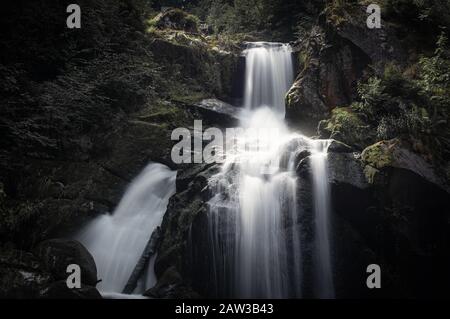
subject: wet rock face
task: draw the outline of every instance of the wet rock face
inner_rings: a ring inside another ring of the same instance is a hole
[[[434,172],[428,163],[418,155],[413,153],[398,139],[387,141],[381,141],[366,148],[362,154],[362,161],[365,166],[364,171],[367,180],[376,194],[377,202],[373,209],[376,217],[377,231],[372,227],[367,231],[365,236],[388,265],[390,271],[397,279],[391,282],[393,291],[398,295],[410,297],[430,297],[445,294],[442,287],[448,287],[450,280],[450,276],[446,270],[450,265],[449,211],[450,199],[448,188]]]
[[[349,14],[340,21],[336,22],[328,17],[323,16],[318,25],[312,28],[310,32],[295,48],[299,63],[298,75],[293,85],[286,96],[286,117],[289,121],[298,125],[306,132],[313,134],[319,121],[327,118],[335,107],[350,105],[355,99],[357,82],[362,78],[363,72],[369,64],[374,67],[375,73],[381,74],[386,64],[394,61],[400,65],[406,61],[406,55],[401,47],[400,41],[395,37],[395,32],[388,24],[383,22],[383,28],[377,29],[369,29],[366,25],[367,14],[365,10],[367,6],[359,5],[349,5]],[[334,136],[338,139],[342,137]]]
[[[331,258],[336,298],[370,298],[379,296],[379,292],[368,291],[365,284],[366,280],[365,270],[368,264],[374,263],[377,259],[372,247],[367,242],[363,236],[360,226],[366,221],[370,222],[370,208],[373,203],[373,195],[363,173],[363,166],[357,154],[345,152],[340,147],[336,147],[337,152],[328,152],[328,167],[331,210],[330,217],[330,232]],[[297,193],[299,218],[297,227],[301,230],[303,270],[303,298],[315,298],[313,278],[317,276],[314,260],[315,244],[315,233],[314,196],[312,188],[310,157],[306,157],[298,165],[298,186]],[[335,144],[340,144],[336,140]]]
[[[239,62],[239,56],[235,53],[208,48],[208,44],[201,41],[188,40],[187,44],[181,43],[176,39],[170,39],[154,38],[150,45],[150,49],[157,60],[168,65],[176,64],[180,66],[180,71],[184,76],[196,79],[201,84],[203,89],[210,91],[223,100],[230,100],[233,95],[233,81],[237,78],[237,74]]]
[[[379,210],[382,220],[378,233],[379,250],[381,254],[391,266],[391,270],[398,280],[394,282],[395,289],[404,295],[410,297],[430,297],[442,296],[450,283],[450,277],[447,270],[450,265],[449,213],[450,197],[448,193],[435,184],[431,183],[419,175],[409,170],[398,168],[388,168],[383,170],[385,174],[384,183],[376,188],[383,190],[380,200]]]
[[[369,187],[369,185],[364,174],[363,170],[363,166],[361,162],[358,158],[358,153],[340,153],[330,152],[328,156],[328,177],[331,184],[347,184],[359,189],[365,189]]]
[[[374,157],[372,153],[370,162],[367,150],[362,157],[359,153],[328,152],[328,167],[331,207],[331,232],[332,258],[335,272],[334,277],[337,297],[361,298],[396,297],[430,297],[445,294],[444,290],[450,283],[450,277],[446,270],[450,265],[450,236],[449,212],[450,198],[449,193],[439,184],[422,171],[426,166],[419,165],[420,170],[414,169],[418,159],[414,156],[407,160],[405,151],[396,150],[400,145],[393,144],[390,149],[391,155]],[[307,156],[298,166],[299,182],[299,210],[303,215],[300,219],[304,226],[314,222],[310,179],[311,173],[310,160]],[[368,290],[365,284],[367,266],[372,263],[380,265],[382,270],[383,290]],[[377,169],[377,177],[374,181],[367,177],[367,162],[374,163],[375,157],[382,168]],[[313,229],[305,228],[304,233],[307,238],[313,236]],[[309,284],[305,281],[306,290]]]
[[[333,141],[332,139],[328,148],[328,152],[331,153],[351,153],[353,149],[348,145],[344,143],[333,139]]]
[[[381,72],[385,64],[390,61],[395,61],[399,63],[405,62],[405,53],[400,42],[395,35],[396,33],[390,25],[382,20],[382,28],[369,29],[366,24],[367,15],[366,10],[368,5],[356,5],[351,11],[351,18],[343,21],[337,25],[330,21],[328,23],[336,34],[354,44],[369,57],[372,64],[376,67],[377,71]]]
[[[398,139],[391,139],[393,140],[381,141],[367,147],[362,153],[362,160],[366,165],[366,173],[367,177],[371,182],[375,182],[377,178],[377,174],[382,170],[389,167],[403,169],[413,172],[428,181],[449,192],[449,187],[445,184],[445,180],[436,175],[433,168],[424,158],[413,152],[409,148],[402,140]]]
[[[437,181],[423,172],[427,165],[419,165],[420,170],[415,170],[416,156],[405,159],[406,150],[400,150],[391,145],[390,154],[380,153],[377,162],[381,168],[376,170],[376,178],[367,177],[367,163],[370,151],[365,151],[357,166],[346,161],[336,160],[335,155],[329,154],[330,166],[330,175],[336,175],[336,168],[343,168],[346,173],[337,179],[346,182],[339,184],[332,183],[331,188],[334,211],[346,221],[351,228],[366,244],[369,249],[374,252],[376,258],[372,258],[388,275],[385,286],[387,295],[408,297],[435,296],[445,293],[442,289],[450,283],[450,277],[445,270],[450,264],[449,212],[450,199],[449,194]],[[347,175],[352,182],[346,181],[341,177]],[[370,158],[374,159],[373,149]],[[363,184],[354,182],[363,180]]]
[[[328,116],[332,108],[337,106],[348,105],[356,95],[356,84],[369,60],[366,54],[351,42],[336,36],[329,39],[327,33],[323,29],[316,27],[300,47],[298,55],[301,60],[301,69],[297,78],[286,96],[286,116],[287,120],[298,125],[306,132],[315,133],[318,122]]]
[[[80,266],[81,270],[81,283],[95,287],[97,283],[97,270],[95,262],[92,256],[82,244],[75,240],[63,239],[52,239],[40,243],[34,250],[35,255],[39,257],[43,264],[43,266],[51,272],[53,277],[58,280],[63,280],[67,279],[67,267],[71,264],[76,264]]]
[[[197,237],[206,234],[206,227],[197,227],[201,224],[202,218],[206,213],[206,203],[210,197],[207,187],[209,178],[219,171],[219,165],[197,164],[199,165],[187,165],[179,170],[177,177],[177,193],[171,198],[161,226],[162,232],[162,238],[154,268],[158,279],[157,285],[147,293],[147,295],[163,297],[169,297],[175,295],[186,298],[199,295],[194,293],[191,288],[195,281],[207,280],[207,274],[203,273],[197,278],[193,272],[204,269],[196,262],[205,258],[196,259],[195,264],[192,259],[192,247],[204,253],[209,250],[203,249],[201,243],[191,245],[193,237]],[[202,243],[207,244],[208,240]]]

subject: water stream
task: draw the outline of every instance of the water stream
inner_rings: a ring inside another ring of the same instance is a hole
[[[151,163],[132,181],[114,212],[110,215],[108,214],[99,216],[79,232],[77,237],[87,248],[93,256],[97,265],[98,275],[102,280],[97,286],[102,293],[115,297],[122,292],[148,241],[153,231],[161,224],[169,199],[175,192],[175,183],[176,173],[162,164]],[[136,294],[141,294],[147,289],[151,288],[157,282],[153,270],[154,257],[149,263],[147,270],[134,292]]]
[[[330,141],[311,139],[298,133],[291,132],[285,123],[285,95],[293,81],[293,71],[291,49],[287,44],[258,42],[249,44],[245,52],[246,64],[244,104],[240,119],[240,126],[243,130],[231,146],[226,149],[225,160],[219,173],[210,178],[209,183],[214,195],[208,202],[208,233],[213,261],[211,265],[216,296],[246,298],[298,298],[303,296],[305,242],[301,218],[303,213],[297,197],[300,180],[296,173],[297,155],[305,149],[311,153],[310,160],[314,214],[312,229],[314,239],[312,257],[314,298],[334,298],[334,292],[330,237],[330,209],[327,170],[327,149]],[[119,298],[154,229],[161,224],[169,199],[175,192],[176,172],[169,170],[165,165],[151,163],[131,183],[115,211],[111,214],[98,217],[82,230],[77,237],[94,256],[102,282],[98,286],[102,293]],[[134,293],[141,294],[156,283],[153,267],[154,257]]]
[[[302,297],[303,257],[302,235],[299,220],[301,212],[298,208],[297,193],[298,178],[295,171],[295,158],[299,151],[308,150],[313,154],[310,158],[313,178],[315,225],[314,265],[316,297],[325,298],[333,297],[332,272],[331,268],[328,217],[329,213],[328,182],[326,172],[326,149],[329,141],[315,140],[289,130],[284,121],[285,107],[285,95],[293,81],[291,49],[287,44],[258,42],[249,44],[244,53],[246,57],[246,72],[244,96],[244,109],[241,115],[240,125],[244,130],[234,146],[227,148],[225,161],[220,172],[209,180],[215,196],[209,201],[209,230],[213,260],[213,272],[217,296],[245,298],[283,298]]]

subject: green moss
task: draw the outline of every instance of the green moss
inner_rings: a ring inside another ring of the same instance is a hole
[[[362,121],[358,117],[349,107],[342,107],[333,109],[331,121],[327,124],[327,129],[336,130],[340,130],[346,127],[357,127],[363,125]]]
[[[394,159],[391,150],[391,146],[396,142],[390,141],[380,141],[366,148],[362,153],[362,161],[374,168],[379,169],[392,165]]]
[[[370,184],[374,184],[374,183],[379,172],[379,170],[369,165],[366,165],[364,169],[364,173],[367,180]]]

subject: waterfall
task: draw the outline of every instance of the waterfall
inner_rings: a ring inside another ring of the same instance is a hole
[[[330,255],[329,226],[330,203],[329,202],[329,192],[327,172],[327,150],[330,142],[326,140],[317,140],[314,146],[311,157],[311,164],[313,184],[314,212],[315,218],[314,227],[315,225],[315,248],[314,261],[316,289],[315,293],[320,298],[334,298],[334,287],[332,277],[332,271]]]
[[[249,43],[247,49],[243,52],[246,56],[246,68],[244,98],[244,108],[251,109],[265,105],[284,115],[285,109],[285,95],[293,81],[293,70],[290,46],[286,44],[261,42]]]
[[[95,219],[80,232],[77,237],[87,248],[93,256],[98,269],[98,277],[102,279],[97,287],[103,294],[121,293],[125,286],[145,247],[153,231],[161,224],[169,199],[175,192],[175,184],[176,172],[170,170],[162,164],[151,163],[132,181],[114,212],[110,215],[102,215]],[[152,259],[145,274],[135,291],[136,294],[141,293],[155,284],[156,280],[153,270],[154,257]]]
[[[321,287],[319,297],[332,297],[332,292],[326,294],[325,290],[332,289],[330,254],[328,239],[328,203],[326,165],[326,157],[318,148],[323,142],[310,139],[302,135],[290,132],[284,121],[285,107],[285,95],[293,81],[291,50],[287,44],[258,42],[249,44],[244,53],[246,57],[246,68],[244,98],[244,108],[239,122],[243,132],[232,147],[227,146],[225,160],[220,172],[208,181],[214,195],[209,201],[209,237],[211,241],[212,274],[217,296],[222,297],[255,298],[289,298],[302,296],[303,266],[303,247],[297,199],[298,178],[294,168],[295,155],[298,151],[307,149],[316,155],[311,155],[315,194],[316,231],[317,273],[323,279],[316,285]]]

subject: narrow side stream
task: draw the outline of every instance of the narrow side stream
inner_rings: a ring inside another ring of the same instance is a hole
[[[161,164],[151,163],[132,181],[114,212],[110,215],[101,215],[85,227],[76,237],[84,244],[94,257],[98,270],[98,277],[103,280],[97,286],[102,293],[114,297],[120,296],[152,233],[161,223],[170,197],[175,193],[175,186],[176,172]],[[134,292],[134,294],[141,294],[147,289],[151,288],[156,282],[153,267],[155,257],[153,257]]]

